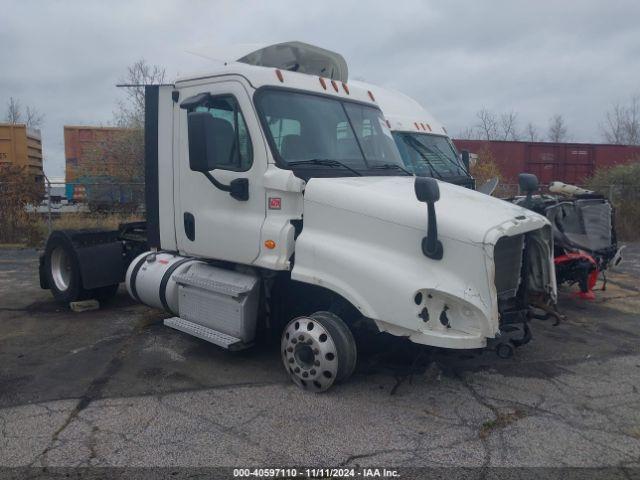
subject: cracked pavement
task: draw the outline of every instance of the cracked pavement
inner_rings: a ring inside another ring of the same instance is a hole
[[[426,368],[407,375],[411,360],[404,340],[375,337],[360,359],[357,371],[349,382],[320,395],[303,392],[288,381],[281,366],[277,342],[263,344],[245,352],[231,353],[162,326],[165,314],[131,302],[122,288],[116,300],[99,311],[74,313],[54,303],[48,291],[39,290],[36,252],[29,250],[0,250],[0,465],[5,466],[359,466],[588,466],[637,467],[640,463],[640,289],[640,245],[631,245],[626,251],[628,262],[618,273],[609,275],[609,288],[590,304],[573,300],[563,291],[561,307],[568,319],[555,328],[549,322],[533,321],[533,340],[508,360],[501,360],[492,352],[432,350]]]

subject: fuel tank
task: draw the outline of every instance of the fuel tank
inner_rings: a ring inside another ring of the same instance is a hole
[[[175,278],[190,269],[194,264],[204,264],[201,260],[190,258],[167,252],[145,252],[134,259],[127,269],[125,281],[126,287],[131,297],[146,305],[165,310],[178,316],[178,285]]]

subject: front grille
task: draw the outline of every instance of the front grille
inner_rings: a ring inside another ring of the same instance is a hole
[[[522,262],[524,243],[524,235],[517,235],[510,237],[503,237],[499,239],[494,248],[495,278],[495,285],[499,299],[506,299],[514,297],[516,295],[520,282],[522,267]]]

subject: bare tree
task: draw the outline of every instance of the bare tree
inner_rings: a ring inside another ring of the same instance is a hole
[[[157,65],[149,65],[145,59],[141,59],[127,67],[127,72],[124,78],[120,80],[120,84],[129,85],[126,89],[126,99],[122,100],[117,103],[117,111],[114,113],[116,125],[129,128],[144,128],[145,92],[144,85],[159,84],[163,84],[165,77],[165,69]]]
[[[13,124],[24,123],[30,128],[36,129],[40,127],[43,121],[44,117],[37,109],[31,106],[27,106],[23,115],[22,107],[18,99],[11,96],[7,104],[7,111],[4,119],[9,123]]]
[[[7,109],[5,117],[5,122],[12,124],[22,123],[22,119],[21,106],[19,100],[15,99],[14,97],[10,97],[9,101],[7,103]]]
[[[601,127],[603,131],[603,135],[607,142],[615,144],[636,145],[640,145],[640,96],[635,96],[630,99],[630,103],[626,106],[616,103],[606,115],[605,122]]]
[[[476,125],[476,129],[477,129],[481,138],[485,140],[493,140],[497,139],[498,135],[498,120],[495,114],[487,109],[483,108],[477,112],[476,116],[478,120],[478,124]]]
[[[499,130],[499,140],[517,140],[519,135],[517,129],[517,119],[518,115],[513,111],[500,114]]]
[[[567,128],[563,116],[559,114],[555,114],[550,120],[549,125],[549,129],[548,133],[549,141],[554,142],[564,142],[567,138]]]
[[[479,139],[478,133],[476,128],[474,127],[466,127],[458,134],[458,138],[462,139],[475,140]]]
[[[92,157],[92,163],[96,168],[92,175],[104,177],[114,177],[113,181],[141,181],[144,177],[144,129],[145,107],[145,86],[164,83],[165,69],[157,65],[149,65],[143,58],[136,62],[128,66],[124,77],[120,79],[120,83],[126,85],[125,98],[117,102],[114,114],[114,124],[123,129],[106,136],[97,143],[93,151],[89,153]],[[109,163],[117,163],[117,170],[103,168]]]
[[[25,113],[26,120],[25,122],[28,127],[36,129],[40,128],[44,119],[44,115],[34,108],[34,107],[28,106],[26,108],[26,115]]]
[[[540,137],[537,129],[535,125],[531,122],[530,122],[525,126],[524,136],[527,140],[533,142],[540,141]]]

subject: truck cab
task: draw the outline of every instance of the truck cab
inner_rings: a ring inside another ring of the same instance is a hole
[[[426,176],[469,188],[475,189],[475,181],[469,172],[469,166],[463,162],[462,156],[457,150],[442,123],[417,102],[403,93],[363,82],[352,82],[361,87],[375,90],[377,103],[383,112],[406,169],[418,176]]]
[[[556,296],[549,220],[531,211],[434,178],[416,177],[407,172],[388,124],[378,104],[377,91],[348,82],[347,65],[341,55],[296,41],[263,48],[219,65],[214,71],[182,78],[170,85],[146,87],[146,239],[142,253],[133,248],[135,237],[111,232],[108,242],[78,240],[72,233],[54,232],[43,257],[41,271],[42,284],[65,302],[73,298],[64,285],[80,286],[80,293],[118,282],[118,264],[126,271],[126,287],[135,300],[170,312],[166,325],[231,350],[250,347],[266,327],[281,334],[281,356],[287,373],[298,386],[318,393],[349,377],[356,364],[357,349],[352,330],[364,322],[374,328],[422,345],[459,349],[483,348],[495,341],[510,348],[531,338],[527,325],[533,306],[554,304]],[[96,276],[91,263],[99,260],[114,273]],[[66,266],[78,275],[63,283],[57,282]]]

